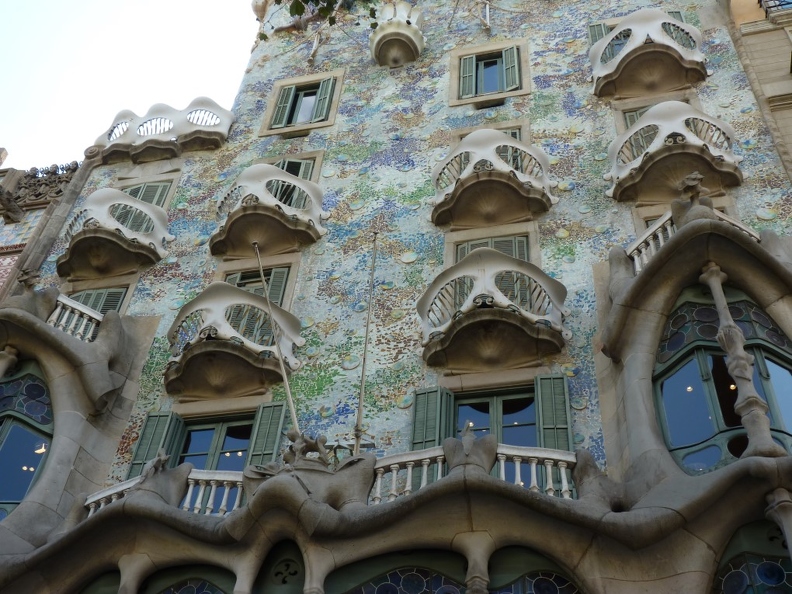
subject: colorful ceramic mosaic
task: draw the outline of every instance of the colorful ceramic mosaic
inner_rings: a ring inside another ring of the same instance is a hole
[[[172,407],[161,380],[168,357],[165,333],[181,306],[201,292],[213,278],[220,260],[209,253],[208,241],[219,225],[215,208],[247,166],[262,160],[311,151],[324,151],[318,182],[324,193],[323,208],[331,213],[324,238],[301,250],[298,281],[287,308],[301,320],[306,344],[295,352],[305,365],[290,378],[301,429],[327,435],[330,442],[349,442],[355,422],[367,311],[372,308],[371,340],[366,369],[365,425],[377,455],[409,449],[413,390],[436,385],[438,371],[423,364],[416,301],[444,266],[444,231],[431,224],[432,170],[452,149],[452,134],[459,129],[519,120],[530,127],[529,142],[542,148],[550,157],[549,175],[558,182],[558,203],[538,218],[539,266],[566,286],[571,314],[565,323],[574,335],[562,352],[541,362],[552,372],[568,375],[572,407],[574,447],[589,449],[601,466],[606,464],[594,367],[597,321],[592,268],[607,260],[609,248],[629,245],[636,237],[631,203],[618,203],[606,197],[607,147],[617,133],[611,102],[591,95],[588,24],[620,17],[655,3],[642,0],[553,4],[508,0],[491,6],[491,31],[479,21],[480,6],[471,0],[456,3],[423,0],[425,49],[416,61],[394,70],[376,66],[370,57],[368,19],[341,13],[337,27],[323,27],[314,61],[309,60],[316,32],[313,25],[304,31],[273,33],[255,46],[233,109],[236,119],[226,144],[219,150],[187,153],[168,212],[170,233],[176,236],[167,258],[142,271],[126,313],[133,316],[160,316],[159,331],[143,373],[138,400],[107,483],[124,480],[131,451],[146,413]],[[742,222],[755,229],[791,230],[792,200],[786,177],[733,46],[724,17],[694,0],[678,5],[686,21],[701,29],[709,77],[694,87],[703,111],[733,125],[745,183],[730,190]],[[530,70],[524,79],[531,93],[509,98],[499,107],[448,106],[449,51],[518,38],[528,40]],[[259,136],[275,80],[344,69],[341,98],[333,126],[313,129],[306,137]],[[97,189],[119,184],[119,174],[131,166],[116,163],[95,169],[74,209]],[[54,262],[68,247],[63,239],[55,244],[42,269],[41,286],[60,285]],[[379,234],[374,296],[367,294],[374,231]],[[275,26],[287,23],[287,10],[272,19]],[[283,387],[275,387],[274,399],[284,398]]]

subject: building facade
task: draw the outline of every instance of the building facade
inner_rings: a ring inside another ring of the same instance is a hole
[[[121,111],[51,202],[30,202],[24,190],[48,173],[28,173],[27,186],[6,175],[1,193],[9,245],[27,218],[39,217],[7,274],[23,282],[6,285],[0,325],[0,591],[9,593],[440,594],[792,592],[792,565],[786,545],[792,530],[792,272],[789,99],[792,10],[783,2],[485,2],[381,2],[374,23],[367,7],[343,5],[333,26],[312,17],[292,21],[287,7],[253,2],[262,29],[231,110],[200,97],[183,109],[157,104],[144,115]]]

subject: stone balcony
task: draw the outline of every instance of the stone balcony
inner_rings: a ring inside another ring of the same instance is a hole
[[[735,155],[732,150],[734,131],[728,124],[701,112],[684,102],[670,101],[652,106],[640,119],[610,144],[608,152],[612,170],[604,177],[613,184],[605,193],[618,201],[635,200],[638,205],[669,203],[679,195],[680,185],[694,171],[700,172],[703,177],[701,182],[711,195],[722,193],[726,187],[741,185],[743,179],[738,165],[742,158]]]
[[[564,305],[567,291],[563,284],[551,278],[535,265],[505,255],[489,248],[480,248],[473,251],[458,263],[442,272],[418,301],[417,307],[423,328],[424,359],[428,364],[459,373],[524,367],[536,363],[542,356],[560,351],[572,334],[562,325],[569,311]]]
[[[62,278],[82,279],[112,276],[139,271],[141,267],[154,264],[167,255],[164,245],[176,238],[167,232],[167,215],[161,207],[144,202],[114,188],[104,188],[92,193],[86,200],[83,208],[76,213],[67,229],[66,238],[69,243],[66,252],[57,259],[57,272]]]
[[[142,117],[128,110],[118,113],[113,124],[107,132],[96,139],[93,146],[86,150],[86,157],[92,158],[100,155],[102,163],[113,163],[129,159],[134,162],[146,162],[177,157],[184,151],[203,150],[219,148],[226,140],[234,117],[232,113],[222,108],[209,98],[200,97],[193,100],[185,110],[177,110],[165,104],[156,104]]]
[[[624,18],[606,35],[592,46],[589,56],[592,64],[594,84],[593,92],[597,97],[616,96],[623,98],[675,90],[686,87],[706,79],[705,57],[700,50],[702,43],[701,33],[691,25],[678,21],[660,9],[641,9]]]
[[[165,387],[168,392],[183,401],[222,397],[227,398],[261,393],[274,384],[283,380],[283,370],[296,370],[302,365],[293,353],[293,345],[302,346],[305,340],[299,335],[301,325],[300,320],[274,303],[268,304],[265,298],[223,282],[214,282],[197,297],[182,307],[168,332],[172,356],[165,373]]]
[[[210,250],[213,255],[229,257],[248,257],[253,255],[251,244],[257,242],[263,255],[270,255],[296,251],[300,246],[314,243],[327,232],[321,224],[330,214],[322,210],[322,190],[317,184],[295,176],[273,165],[258,164],[247,168],[239,177],[230,191],[219,203],[217,213],[219,218],[226,217],[223,224],[210,240]]]
[[[425,40],[421,30],[423,23],[423,14],[419,7],[412,7],[409,3],[402,1],[385,3],[378,8],[378,26],[370,35],[370,48],[373,60],[379,65],[395,68],[416,60],[425,47]]]
[[[548,211],[558,200],[550,192],[557,184],[549,179],[547,172],[549,165],[548,157],[541,149],[523,143],[500,131],[486,129],[475,131],[466,136],[435,169],[432,176],[436,191],[431,219],[437,226],[450,225],[451,229],[465,229],[506,224],[531,220],[539,213]]]

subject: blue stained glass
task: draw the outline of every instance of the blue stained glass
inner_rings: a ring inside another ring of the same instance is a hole
[[[769,561],[765,561],[758,565],[756,570],[758,578],[764,583],[770,585],[779,585],[783,583],[786,577],[785,570],[777,563]]]
[[[792,576],[789,572],[792,568],[789,563],[789,559],[785,557],[777,558],[745,553],[734,558],[724,567],[716,578],[713,594],[792,594]]]
[[[724,594],[741,594],[745,592],[748,586],[749,580],[747,574],[740,570],[733,570],[723,579],[723,590]]]
[[[52,423],[52,409],[48,389],[41,379],[31,374],[28,374],[22,377],[0,385],[3,397],[0,401],[0,410],[13,410],[25,416],[42,425],[48,425]]]
[[[173,585],[160,592],[160,594],[225,594],[222,590],[210,582],[197,578],[192,578]]]

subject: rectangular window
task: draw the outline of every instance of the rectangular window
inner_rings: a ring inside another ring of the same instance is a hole
[[[172,185],[171,180],[166,182],[146,183],[124,189],[123,191],[139,201],[157,206],[163,207]],[[150,218],[141,211],[132,207],[124,205],[116,205],[111,208],[110,214],[120,223],[132,231],[142,233],[150,233],[153,229],[153,224]]]
[[[263,314],[260,309],[249,305],[235,305],[227,311],[227,319],[230,325],[241,335],[255,344],[264,345],[271,345],[273,340],[271,323],[268,315]],[[264,269],[264,278],[268,287],[268,296],[271,303],[278,306],[282,305],[289,273],[289,267]],[[260,296],[264,295],[263,285],[259,270],[248,270],[229,274],[225,279],[228,283]]]
[[[596,23],[589,25],[589,39],[590,45],[594,45],[598,41],[610,33],[618,25],[618,21]],[[626,43],[629,38],[629,33],[625,34],[621,34],[615,38],[615,49],[609,54],[609,58],[615,56],[621,48]],[[680,22],[684,22],[682,12],[677,10],[665,11],[670,17]]]
[[[529,258],[528,248],[529,244],[527,236],[512,236],[508,237],[483,238],[456,244],[456,261],[458,262],[474,250],[483,247],[494,249],[504,254],[528,262]],[[496,279],[496,286],[507,298],[516,303],[529,307],[531,302],[531,288],[525,276],[516,272],[509,273],[500,273]],[[469,295],[472,288],[472,281],[466,277],[459,279],[456,294],[456,307],[461,307]]]
[[[102,314],[105,314],[110,311],[115,311],[119,312],[122,304],[127,292],[128,287],[112,287],[114,288],[93,289],[85,290],[73,293],[68,297]]]
[[[296,208],[304,208],[308,195],[301,189],[289,183],[286,183],[280,180],[275,180],[268,183],[267,190],[277,199],[283,204]],[[277,167],[296,177],[306,180],[311,180],[315,164],[315,159],[311,158],[309,159],[283,159],[273,164]]]
[[[326,121],[328,118],[336,79],[330,77],[317,82],[301,86],[293,85],[282,87],[278,95],[276,108],[270,125],[270,129],[276,129]]]
[[[460,61],[459,99],[464,99],[479,96],[517,90],[521,88],[519,49],[515,46],[503,48],[500,52],[466,56],[462,57]]]

